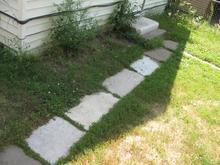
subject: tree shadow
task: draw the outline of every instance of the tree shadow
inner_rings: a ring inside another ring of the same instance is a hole
[[[151,120],[159,116],[165,112],[170,101],[171,91],[177,75],[182,58],[185,47],[190,35],[190,30],[183,26],[174,18],[172,19],[167,16],[162,15],[154,17],[154,19],[160,22],[160,28],[167,30],[167,34],[166,39],[170,39],[179,42],[179,48],[174,52],[172,56],[167,62],[162,64],[160,69],[158,69],[155,73],[148,77],[146,77],[145,81],[138,86],[135,90],[121,100],[111,111],[111,112],[104,116],[101,121],[93,125],[83,138],[77,143],[72,147],[70,153],[68,157],[64,159],[59,161],[58,164],[61,164],[71,160],[75,159],[77,155],[84,153],[88,149],[93,149],[104,142],[116,139],[123,134],[133,129],[137,126],[141,124]]]

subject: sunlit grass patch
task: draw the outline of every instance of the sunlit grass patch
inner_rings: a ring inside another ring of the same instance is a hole
[[[88,163],[95,164],[214,164],[218,165],[220,156],[219,123],[220,116],[217,110],[219,106],[220,95],[219,88],[220,75],[219,71],[214,70],[210,67],[188,58],[183,58],[178,71],[171,91],[170,100],[168,104],[163,103],[165,98],[152,99],[148,97],[156,97],[161,94],[146,94],[148,87],[152,91],[156,88],[161,88],[150,83],[148,79],[143,83],[128,97],[124,98],[122,105],[126,108],[128,104],[132,102],[132,100],[138,101],[136,97],[140,95],[144,102],[139,102],[140,105],[146,102],[151,103],[146,108],[150,108],[148,114],[142,118],[140,124],[123,133],[117,138],[104,141],[92,149],[86,149],[84,154],[80,154],[67,164],[69,165],[76,164],[84,164]],[[160,69],[156,75],[151,77],[151,80],[155,78],[160,79],[158,75],[162,76],[163,69],[167,69],[168,63],[165,67]],[[123,106],[118,107],[116,106],[112,111],[124,111]],[[139,110],[139,107],[131,107],[134,111]],[[157,101],[161,99],[161,103]],[[129,122],[124,124],[129,125]]]

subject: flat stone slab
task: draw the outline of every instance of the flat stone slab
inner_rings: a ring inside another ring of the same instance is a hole
[[[41,165],[40,162],[37,161],[29,157],[24,153],[22,149],[21,149],[16,146],[9,146],[9,147],[5,149],[1,154],[0,152],[0,165]]]
[[[170,50],[176,50],[178,48],[179,44],[176,42],[169,40],[165,40],[164,43],[164,47]]]
[[[159,23],[155,21],[145,17],[141,17],[137,19],[136,22],[132,24],[132,26],[135,30],[136,29],[137,32],[142,35],[148,33],[149,33],[157,29],[158,29],[159,25]]]
[[[166,33],[166,30],[162,29],[158,29],[156,30],[155,30],[149,33],[144,34],[143,37],[146,39],[150,39],[148,40],[155,38],[163,38]]]
[[[128,94],[129,93],[138,85],[144,80],[144,77],[141,75],[132,71],[125,69],[123,70],[117,74],[109,78],[104,81],[103,86],[107,88],[107,90],[121,97],[122,97]]]
[[[166,49],[162,48],[157,48],[159,49],[155,49],[150,51],[145,52],[145,55],[150,57],[160,62],[164,62],[166,61],[171,57],[172,53],[172,52]]]
[[[73,144],[77,142],[84,134],[85,133],[81,131],[66,121],[61,118],[57,117],[54,117],[56,118],[50,120],[47,124],[39,128],[33,132],[31,136],[27,139],[26,140],[30,148],[37,153],[43,158],[49,162],[49,163],[54,164],[61,158],[67,155],[69,150]]]
[[[109,112],[109,111],[114,105],[116,103],[120,100],[119,99],[108,93],[107,93],[102,92],[87,96],[86,96],[82,99],[80,104],[77,106],[71,109],[66,115],[74,121],[75,121],[83,125],[85,129],[87,129],[88,130],[91,125],[95,122],[99,121],[101,117]]]
[[[132,64],[131,63],[131,68],[132,68],[140,74],[144,76],[148,76],[152,74],[155,70],[159,68],[159,64],[150,58],[145,56],[142,59],[138,60]]]

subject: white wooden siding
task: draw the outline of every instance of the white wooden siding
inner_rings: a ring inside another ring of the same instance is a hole
[[[1,11],[16,18],[21,19],[21,14],[20,10],[21,0],[0,0],[0,11]]]
[[[11,18],[0,13],[0,41],[9,46],[13,48],[14,47],[12,43],[16,40],[16,44],[17,43],[24,47],[24,45],[29,45],[28,49],[33,49],[39,47],[45,40],[49,32],[51,26],[50,22],[50,17],[46,17],[42,18],[34,19],[25,23],[26,24],[20,24]],[[0,0],[0,10],[17,19],[20,21],[25,21],[34,18],[51,14],[56,13],[56,9],[55,4],[59,4],[63,2],[63,0]],[[104,24],[109,16],[112,12],[115,6],[109,6],[107,7],[99,7],[89,8],[88,12],[88,16],[96,19],[99,24]],[[120,0],[82,0],[82,7],[84,8],[93,6],[114,3]],[[144,9],[150,8],[164,4],[168,1],[166,0],[146,0],[144,7]],[[144,0],[131,0],[134,4],[134,2],[138,5],[140,10]]]

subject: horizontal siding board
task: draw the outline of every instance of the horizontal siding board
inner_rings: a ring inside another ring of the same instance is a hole
[[[15,45],[18,45],[16,44],[20,45],[21,40],[18,39],[17,36],[13,35],[14,34],[10,33],[4,29],[3,30],[0,26],[0,42],[3,43],[9,47],[14,48],[12,49],[16,49]]]
[[[48,36],[49,32],[49,31],[42,32],[34,35],[28,36],[27,38],[23,39],[22,40],[17,38],[17,36],[13,35],[14,34],[8,32],[1,28],[0,29],[0,42],[1,42],[10,47],[14,49],[17,49],[18,45],[24,48],[26,48],[30,50],[38,47],[42,45],[46,40],[46,36]]]
[[[20,19],[19,16],[19,9],[20,11],[19,5],[19,1],[17,0],[0,0],[0,11],[1,11],[9,15],[17,18]]]
[[[144,9],[150,8],[158,6],[165,4],[167,4],[168,0],[154,0],[148,1],[146,0],[144,7]]]
[[[37,19],[33,21],[31,21],[26,24],[22,25],[23,29],[24,29],[24,33],[23,35],[18,33],[17,31],[19,26],[22,26],[12,19],[0,14],[0,18],[1,18],[0,22],[0,26],[9,32],[12,33],[22,39],[23,38],[26,36],[30,35],[33,33],[37,33],[42,31],[49,30],[51,26],[51,22],[50,19],[52,18],[44,17],[46,18]],[[114,8],[115,7],[104,7],[102,8],[92,8],[88,10],[88,18],[95,18],[98,22],[97,17],[103,17],[103,15],[106,20],[108,17],[112,12]]]
[[[33,18],[50,14],[57,13],[55,4],[56,5],[60,4],[64,1],[62,0],[7,0],[5,4],[3,0],[1,1],[0,2],[0,7],[1,11],[3,11],[8,14],[19,19],[21,21],[27,20]],[[117,2],[121,0],[82,0],[82,8],[90,7],[91,6],[107,4]],[[168,1],[166,0],[147,0],[145,4],[145,8],[146,6],[150,6],[153,4],[158,3],[162,3]],[[137,5],[139,10],[141,8],[143,1],[144,0],[131,0],[131,2]],[[24,4],[23,5],[21,16],[19,16],[19,7],[18,9],[20,3]],[[20,2],[18,1],[23,1],[21,2]]]
[[[26,0],[26,9],[25,7],[26,12],[24,14],[23,18],[26,19],[32,18],[34,17],[38,17],[40,16],[52,14],[57,12],[56,10],[56,6],[54,6],[60,4],[64,1],[60,0]],[[118,0],[84,0],[81,5],[83,9],[84,8],[91,6],[107,4],[109,3],[118,2]]]
[[[146,8],[149,9],[145,11],[145,14],[148,15],[161,14],[165,9],[166,5],[160,5],[159,7],[153,8]]]

